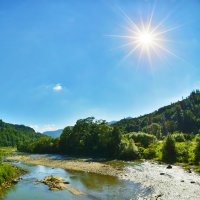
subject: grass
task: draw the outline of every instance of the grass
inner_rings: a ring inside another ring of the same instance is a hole
[[[12,165],[8,164],[1,163],[0,166],[0,188],[5,182],[9,182],[19,176],[22,172],[22,170]]]
[[[0,147],[0,156],[1,160],[3,157],[12,155],[17,149],[12,147]]]
[[[10,147],[0,147],[0,193],[4,192],[4,191],[12,185],[12,181],[21,175],[25,173],[25,171],[17,167],[10,164],[3,163],[2,161],[5,156],[11,156],[16,150],[16,148]]]

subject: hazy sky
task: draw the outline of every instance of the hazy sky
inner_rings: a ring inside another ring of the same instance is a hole
[[[105,119],[109,121],[131,116],[138,116],[155,110],[162,106],[187,96],[193,89],[200,88],[200,0],[161,0],[157,1],[139,0],[75,0],[0,0],[0,118],[7,122],[30,125],[40,131],[62,128],[67,125],[72,125],[77,119],[92,116]],[[138,50],[128,57],[126,56],[132,47],[118,48],[126,43],[125,38],[115,38],[108,35],[126,35],[127,20],[122,12],[127,14],[138,26],[142,21],[147,22],[154,7],[154,13],[151,26],[156,26],[162,21],[162,29],[173,29],[162,36],[169,41],[165,45],[175,56],[161,50],[156,52],[152,56],[152,65],[148,61],[147,56],[143,55],[140,58]]]

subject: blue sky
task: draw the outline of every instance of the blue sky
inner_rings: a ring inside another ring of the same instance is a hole
[[[187,96],[194,89],[200,88],[200,60],[199,56],[200,48],[200,0],[171,0],[167,1],[129,0],[115,0],[111,1],[105,0],[76,0],[0,0],[0,95],[0,118],[7,122],[30,125],[39,131],[50,130],[59,128],[74,124],[77,119],[92,116],[109,121],[131,116],[137,116],[154,111],[160,107]],[[151,66],[144,54],[139,62],[139,55],[137,51],[127,58],[123,59],[128,54],[128,48],[117,48],[127,42],[122,38],[115,38],[108,35],[124,35],[127,21],[122,13],[122,10],[137,24],[148,19],[154,7],[153,25],[157,25],[164,19],[162,26],[167,28],[181,26],[165,34],[164,37],[170,40],[166,45],[178,58],[163,51],[160,56],[152,56]]]

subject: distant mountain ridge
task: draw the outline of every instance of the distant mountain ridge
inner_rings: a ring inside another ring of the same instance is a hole
[[[60,129],[52,131],[47,131],[43,132],[43,134],[53,138],[56,138],[60,136],[63,130],[64,129]]]

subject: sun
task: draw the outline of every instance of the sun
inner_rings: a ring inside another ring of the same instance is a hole
[[[141,46],[146,47],[151,47],[151,45],[153,45],[154,40],[154,36],[149,32],[145,32],[147,31],[140,33],[136,39],[137,42],[140,43]]]
[[[133,28],[129,30],[130,32],[126,39],[128,39],[128,41],[127,46],[132,46],[130,47],[135,50],[140,48],[141,54],[147,54],[152,56],[153,52],[155,53],[161,49],[163,49],[167,51],[164,46],[164,43],[165,39],[162,34],[157,28],[153,28],[149,23],[147,26],[142,25],[142,28],[139,27],[141,26],[136,26],[135,29]]]
[[[166,20],[162,20],[156,24],[157,23],[153,23],[153,11],[147,20],[141,20],[141,21],[137,23],[132,20],[125,12],[121,10],[121,12],[127,23],[127,25],[123,26],[126,32],[124,34],[120,35],[108,35],[115,38],[120,38],[124,40],[126,42],[119,47],[117,48],[125,48],[129,51],[128,52],[124,57],[123,59],[127,59],[129,57],[133,54],[139,53],[138,59],[148,60],[151,65],[152,63],[152,59],[156,57],[160,57],[165,54],[169,54],[175,57],[179,57],[173,53],[167,46],[168,42],[172,42],[172,41],[168,39],[167,34],[169,32],[180,27],[180,26],[165,28],[164,25],[164,21]]]

